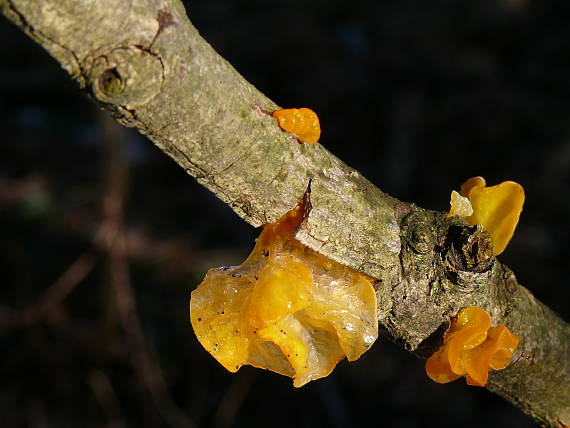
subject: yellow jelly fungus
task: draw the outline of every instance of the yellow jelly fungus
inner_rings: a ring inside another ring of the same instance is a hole
[[[489,329],[486,340],[478,347],[471,352],[467,354],[462,362],[467,373],[466,380],[468,385],[484,386],[488,379],[488,369],[499,370],[509,366],[512,354],[518,345],[519,340],[517,336],[513,335],[506,326],[500,326],[498,327]]]
[[[305,205],[301,203],[276,222],[265,226],[250,256],[239,266],[210,269],[203,281],[192,293],[190,304],[190,319],[198,340],[226,369],[233,373],[246,363],[292,377],[296,387],[329,374],[338,362],[346,356],[351,361],[356,360],[371,346],[378,336],[376,298],[371,278],[324,257],[294,239],[294,233],[305,216]]]
[[[461,185],[460,192],[459,192],[461,196],[468,197],[470,189],[474,187],[485,187],[486,185],[486,181],[483,177],[479,176],[475,176],[467,180]]]
[[[450,207],[451,207],[447,217],[451,217],[456,215],[464,218],[469,216],[473,214],[473,209],[471,203],[467,197],[461,196],[458,192],[454,190],[451,194]]]
[[[317,114],[309,108],[292,108],[290,109],[285,109],[277,110],[272,113],[272,116],[277,119],[280,128],[296,135],[299,141],[307,143],[315,143],[319,140],[321,132],[319,120]]]
[[[459,195],[454,195],[455,191],[452,192],[450,212],[448,216],[458,215],[464,218],[471,225],[479,224],[489,232],[493,243],[495,256],[503,252],[513,235],[521,213],[525,197],[523,187],[514,181],[506,181],[494,186],[486,187],[485,180],[481,177],[473,177],[463,184]],[[469,199],[472,209],[472,214],[467,214],[469,209],[466,209],[465,197]]]
[[[452,381],[462,376],[466,376],[467,385],[483,386],[487,383],[489,369],[499,370],[508,366],[519,341],[518,337],[511,333],[506,326],[502,326],[491,328],[491,321],[487,312],[477,306],[470,306],[462,309],[456,318],[452,319],[450,328],[444,338],[444,345],[428,359],[425,366],[427,375],[437,383],[446,383]]]

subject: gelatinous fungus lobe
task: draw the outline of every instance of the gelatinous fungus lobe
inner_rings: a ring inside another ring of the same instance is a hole
[[[450,328],[444,338],[444,345],[426,361],[426,372],[431,379],[439,383],[446,383],[454,380],[462,376],[466,376],[466,380],[469,385],[483,386],[487,383],[489,369],[498,370],[502,369],[509,365],[513,353],[517,346],[519,341],[518,337],[511,333],[506,326],[491,327],[491,319],[485,310],[475,306],[462,308],[457,317],[452,319]]]
[[[299,141],[307,143],[315,143],[319,140],[321,132],[319,120],[317,114],[313,111],[307,108],[293,108],[289,109],[285,109],[277,110],[272,113],[272,116],[277,119],[280,128],[288,132],[296,135]]]
[[[294,233],[304,218],[306,205],[302,203],[275,222],[265,226],[250,256],[240,266],[211,269],[203,281],[192,293],[190,304],[191,323],[201,344],[229,371],[235,372],[245,363],[292,377],[296,387],[329,374],[338,362],[346,356],[351,361],[357,359],[372,345],[378,334],[375,293],[372,284],[373,279],[324,257],[294,239]]]
[[[512,237],[519,220],[525,197],[523,187],[514,181],[506,181],[494,186],[487,187],[483,177],[473,177],[463,184],[459,193],[452,191],[449,216],[457,215],[464,218],[471,225],[480,225],[490,233],[493,244],[495,256],[501,254]]]
[[[450,205],[450,210],[448,213],[447,217],[459,216],[460,217],[465,218],[473,214],[473,209],[470,201],[467,197],[463,196],[459,193],[457,191],[453,190],[451,194]]]

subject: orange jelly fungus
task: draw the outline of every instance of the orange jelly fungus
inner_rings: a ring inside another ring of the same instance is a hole
[[[312,380],[327,376],[345,355],[350,361],[358,359],[373,343],[378,335],[376,298],[371,278],[326,258],[294,239],[294,234],[304,217],[305,205],[301,203],[276,222],[265,225],[250,256],[239,266],[210,269],[204,280],[192,293],[190,304],[190,319],[198,340],[226,369],[233,373],[245,364],[271,370],[293,378],[294,386],[299,387]]]
[[[280,128],[296,135],[299,141],[307,143],[315,143],[319,140],[321,132],[319,120],[317,114],[313,111],[307,108],[292,108],[290,109],[285,109],[277,110],[272,113],[272,116],[277,119]]]
[[[499,370],[504,368],[510,364],[511,357],[519,342],[518,337],[510,332],[506,326],[490,327],[491,323],[489,315],[482,308],[471,306],[462,309],[456,318],[452,319],[450,329],[445,336],[443,346],[426,361],[425,369],[428,376],[437,383],[447,383],[465,375],[467,384],[478,386],[484,386],[487,382],[489,369]]]
[[[512,237],[519,220],[525,197],[523,187],[514,181],[506,181],[494,186],[487,187],[483,177],[473,177],[463,184],[459,193],[452,191],[451,206],[448,216],[457,215],[464,218],[471,225],[479,224],[491,235],[495,255],[501,254]],[[472,213],[470,215],[466,197],[471,206]]]

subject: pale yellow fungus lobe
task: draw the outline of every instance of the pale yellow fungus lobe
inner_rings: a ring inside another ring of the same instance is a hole
[[[458,192],[454,190],[451,194],[450,205],[450,210],[447,216],[451,217],[456,215],[464,218],[473,215],[473,209],[471,203],[467,197],[461,196]]]
[[[447,383],[465,375],[467,384],[477,386],[483,386],[487,383],[489,369],[498,370],[507,367],[510,363],[513,352],[517,348],[519,341],[518,337],[510,332],[506,326],[491,327],[491,319],[487,312],[481,308],[474,306],[462,308],[457,317],[452,319],[450,328],[444,338],[444,345],[426,361],[425,369],[428,376],[437,383]]]
[[[495,256],[503,252],[513,235],[519,219],[525,199],[524,190],[518,183],[511,181],[506,181],[494,186],[486,187],[486,181],[481,177],[472,177],[461,186],[460,195],[453,195],[458,192],[452,191],[451,206],[448,216],[457,215],[464,218],[471,225],[479,224],[491,234]],[[472,208],[472,213],[468,214],[464,198],[467,198]]]
[[[338,362],[346,356],[350,361],[358,359],[373,343],[378,336],[376,299],[371,278],[326,258],[294,239],[294,233],[305,217],[307,208],[304,202],[275,222],[265,226],[251,254],[242,265],[211,269],[203,281],[192,293],[190,304],[190,316],[192,325],[200,343],[229,371],[235,372],[245,363],[292,377],[296,387],[329,374]]]

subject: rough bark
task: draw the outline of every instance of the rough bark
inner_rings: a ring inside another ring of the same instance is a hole
[[[322,145],[299,144],[293,136],[280,130],[269,113],[278,107],[248,83],[198,35],[179,0],[0,0],[1,12],[50,53],[93,100],[112,113],[121,124],[135,127],[254,227],[274,220],[296,205],[311,180],[313,210],[297,236],[300,241],[332,259],[378,278],[379,321],[387,334],[409,351],[425,357],[439,346],[451,316],[464,306],[477,305],[490,312],[494,325],[506,325],[522,339],[509,368],[491,375],[488,386],[543,424],[559,427],[570,424],[570,327],[517,283],[514,273],[493,257],[488,235],[478,227],[470,227],[458,219],[446,219],[442,213],[424,210],[386,195],[358,173],[328,152]]]

